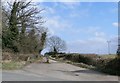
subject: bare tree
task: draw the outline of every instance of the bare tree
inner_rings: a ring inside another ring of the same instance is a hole
[[[60,38],[56,36],[51,36],[53,37],[48,38],[47,45],[48,46],[50,51],[53,52],[57,53],[61,51],[65,51],[66,49],[66,42]]]

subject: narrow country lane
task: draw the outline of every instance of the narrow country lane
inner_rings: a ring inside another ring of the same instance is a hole
[[[3,71],[2,73],[3,81],[10,81],[8,80],[15,81],[118,81],[118,77],[116,76],[106,75],[99,72],[93,71],[88,69],[82,68],[68,64],[59,62],[52,60],[50,60],[50,64],[44,63],[34,63],[27,66],[21,70],[7,71]]]

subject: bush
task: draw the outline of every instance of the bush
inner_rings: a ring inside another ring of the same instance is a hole
[[[65,56],[65,53],[60,52],[62,53],[49,52],[48,52],[44,54],[46,55],[44,56],[49,56],[56,57],[56,55],[59,59],[60,58]]]
[[[96,66],[97,68],[97,70],[99,70],[105,73],[111,74],[114,75],[120,75],[120,70],[119,72],[120,68],[119,66],[120,62],[120,59],[116,58],[114,59],[102,59],[98,61]]]
[[[92,56],[92,54],[88,55],[90,54],[79,54],[75,53],[77,54],[73,53],[75,54],[67,54],[65,55],[65,59],[70,60],[74,62],[82,63],[80,62],[90,65],[95,65],[96,63],[95,58],[94,60],[95,57],[96,59],[97,55]],[[93,57],[94,57],[94,58],[93,58]]]
[[[107,68],[111,70],[110,74],[120,75],[120,68],[119,63],[120,65],[120,59],[116,58],[112,60],[111,60],[106,64],[105,68]],[[108,71],[108,73],[109,73],[109,72]]]
[[[37,59],[38,57],[38,55],[28,54],[20,54],[7,52],[2,52],[2,60],[6,60],[19,61],[26,61],[32,59]]]
[[[12,60],[15,55],[13,53],[3,52],[2,53],[2,60]]]
[[[50,56],[54,56],[55,54],[55,52],[49,52],[45,53],[46,57],[48,54]]]

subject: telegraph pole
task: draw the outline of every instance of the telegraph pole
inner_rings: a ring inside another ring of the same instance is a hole
[[[108,53],[110,56],[110,45],[111,41],[107,41],[108,45]]]
[[[120,57],[120,37],[118,35],[118,44],[117,55],[119,59]]]

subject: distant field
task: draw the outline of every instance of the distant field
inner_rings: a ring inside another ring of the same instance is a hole
[[[102,58],[109,58],[113,59],[116,58],[117,55],[113,54],[109,55],[101,55]]]

